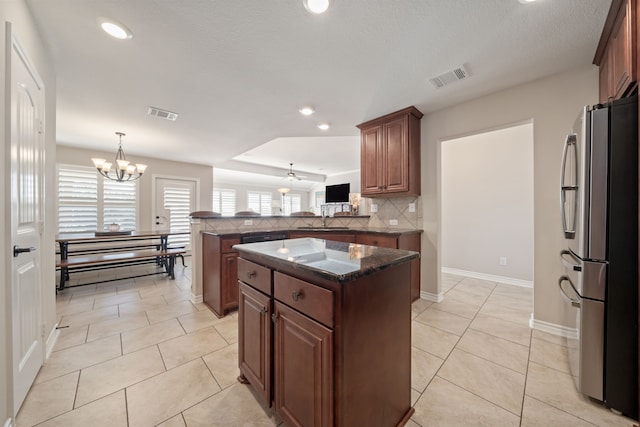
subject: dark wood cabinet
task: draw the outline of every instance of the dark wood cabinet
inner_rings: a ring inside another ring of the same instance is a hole
[[[594,64],[599,66],[599,94],[600,102],[605,102],[621,98],[628,95],[637,85],[637,55],[636,22],[637,4],[636,0],[614,0],[608,15],[594,59]]]
[[[203,249],[202,253],[203,287],[203,302],[221,318],[228,312],[234,310],[238,307],[238,290],[237,263],[238,255],[232,248],[233,245],[240,243],[239,239],[221,237],[217,235],[209,233],[203,233],[202,239]]]
[[[421,250],[420,233],[404,234],[398,236],[394,236],[377,233],[361,233],[356,235],[356,243],[374,246],[384,247],[396,249],[410,250],[420,253]],[[420,297],[420,259],[411,260],[411,296],[412,302]]]
[[[361,195],[369,197],[414,196],[420,195],[420,120],[423,114],[414,107],[410,107],[361,124],[357,126],[361,131]]]

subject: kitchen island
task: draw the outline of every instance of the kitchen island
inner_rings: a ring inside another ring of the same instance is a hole
[[[271,406],[288,426],[400,426],[407,423],[413,412],[411,405],[411,262],[420,255],[416,252],[311,238],[233,245],[240,256],[238,263],[239,295],[239,380],[250,384],[267,405]]]

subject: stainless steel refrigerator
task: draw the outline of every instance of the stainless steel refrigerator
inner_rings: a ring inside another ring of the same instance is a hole
[[[577,320],[577,335],[568,341],[571,370],[579,392],[605,403],[610,408],[637,419],[638,415],[638,117],[637,96],[584,108],[565,140],[561,170],[561,210],[566,249],[560,252],[565,274],[559,279],[560,294]]]

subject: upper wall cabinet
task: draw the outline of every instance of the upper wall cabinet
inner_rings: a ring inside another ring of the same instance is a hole
[[[414,196],[420,195],[420,120],[424,115],[413,106],[369,121],[356,126],[361,130],[361,196],[374,197]]]
[[[637,81],[636,47],[636,17],[637,9],[636,0],[613,0],[593,62],[599,67],[599,94],[600,102],[606,102],[626,96],[636,87]]]

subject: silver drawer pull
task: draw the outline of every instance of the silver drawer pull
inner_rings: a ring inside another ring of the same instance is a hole
[[[302,293],[298,291],[294,291],[292,294],[292,298],[294,301],[298,301],[302,296]]]
[[[247,277],[249,278],[253,278],[257,276],[257,275],[256,271],[252,271],[254,272],[247,272]]]

